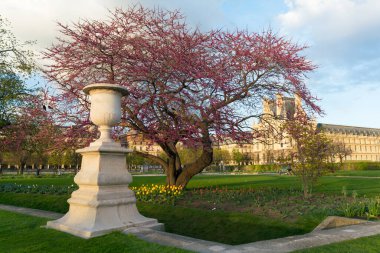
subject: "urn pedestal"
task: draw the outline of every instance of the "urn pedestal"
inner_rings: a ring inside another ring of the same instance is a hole
[[[68,213],[60,219],[48,222],[47,227],[67,232],[85,238],[89,238],[101,235],[117,230],[124,230],[133,227],[145,227],[162,230],[164,224],[158,223],[156,219],[148,218],[141,215],[136,208],[136,199],[133,191],[127,187],[132,181],[132,175],[127,171],[126,160],[126,154],[130,151],[112,140],[110,136],[110,131],[111,127],[119,122],[121,117],[121,97],[128,94],[125,88],[116,85],[106,84],[93,84],[85,87],[84,91],[91,96],[91,106],[90,117],[93,123],[98,125],[101,133],[100,138],[85,148],[75,151],[82,154],[82,163],[80,172],[75,176],[74,181],[79,187],[78,191],[73,192],[68,202],[70,205]]]

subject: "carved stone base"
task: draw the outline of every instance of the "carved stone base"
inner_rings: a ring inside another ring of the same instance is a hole
[[[135,204],[136,200],[133,192],[128,188],[128,184],[132,182],[132,178],[126,167],[125,154],[130,151],[115,143],[109,145],[105,144],[98,146],[92,146],[76,151],[83,155],[81,171],[75,176],[74,181],[79,185],[79,189],[73,193],[68,202],[70,206],[68,213],[63,217],[57,220],[48,222],[47,227],[52,228],[85,238],[89,238],[102,235],[117,230],[121,231],[133,227],[146,227],[154,229],[163,230],[164,226],[155,219],[143,217],[138,211]]]

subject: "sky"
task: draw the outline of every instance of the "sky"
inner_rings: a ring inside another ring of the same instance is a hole
[[[138,4],[148,8],[158,7],[171,10],[178,9],[186,16],[187,23],[204,31],[212,29],[247,29],[251,32],[258,32],[269,29],[300,44],[305,44],[309,46],[305,53],[306,57],[319,67],[311,74],[306,82],[311,92],[321,100],[317,103],[323,108],[324,116],[317,117],[318,122],[333,124],[380,128],[380,0],[180,0],[71,0],[0,0],[0,15],[8,19],[12,25],[11,30],[20,41],[36,40],[33,50],[40,52],[54,43],[59,35],[56,23],[60,22],[69,24],[77,22],[81,19],[90,19],[103,20],[107,19],[108,11],[118,7],[126,8]]]

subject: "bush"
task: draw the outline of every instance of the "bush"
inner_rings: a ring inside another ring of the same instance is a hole
[[[343,169],[346,170],[380,170],[380,162],[372,162],[364,161],[360,161],[358,162],[347,162],[343,163]]]
[[[247,165],[243,167],[243,170],[249,172],[278,172],[280,168],[281,167],[277,164],[266,164],[264,165]]]
[[[340,210],[339,210],[342,216],[353,218],[351,217],[364,218],[378,218],[380,215],[380,197],[370,198],[358,199],[357,200],[355,196],[353,201],[349,201],[341,205]]]
[[[0,184],[0,192],[24,193],[50,194],[57,195],[71,194],[74,191],[78,189],[78,186],[73,184],[68,186],[48,185],[27,185],[12,183],[2,183],[4,184]]]

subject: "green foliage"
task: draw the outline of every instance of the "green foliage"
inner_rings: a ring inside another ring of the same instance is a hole
[[[62,160],[62,164],[67,166],[80,164],[81,157],[80,154],[76,153],[75,150],[73,150],[67,149],[69,150],[65,150],[63,156]]]
[[[368,218],[376,218],[380,216],[380,197],[375,197],[377,198],[371,198],[367,203],[367,213]]]
[[[232,159],[239,165],[240,165],[244,162],[248,160],[248,159],[247,155],[240,152],[239,150],[233,149],[232,152]]]
[[[22,44],[18,41],[8,27],[10,26],[6,20],[0,16],[0,129],[5,126],[11,124],[15,120],[14,118],[17,113],[17,108],[20,104],[24,103],[23,98],[30,92],[25,85],[23,79],[31,73],[35,66],[32,58],[34,54],[29,50],[24,49],[26,44],[31,44],[31,42],[26,42]]]
[[[341,208],[341,209],[343,216],[351,218],[354,217],[364,217],[366,213],[366,204],[363,202],[354,202],[352,203],[344,203]]]
[[[277,164],[264,164],[262,165],[247,165],[242,168],[244,171],[251,172],[278,172],[280,168],[281,167]]]
[[[181,160],[181,163],[185,165],[185,164],[189,164],[192,163],[197,160],[200,156],[202,151],[201,149],[191,148],[181,147],[178,152]]]
[[[231,155],[229,151],[221,149],[215,148],[213,150],[213,163],[217,165],[219,165],[222,161],[225,164],[231,160]]]
[[[278,162],[283,165],[291,167],[293,173],[299,177],[302,184],[304,197],[311,195],[313,187],[321,176],[334,171],[337,169],[338,164],[335,163],[335,157],[340,150],[323,132],[317,130],[315,124],[308,119],[306,115],[301,114],[296,118],[283,122],[282,130],[287,133],[294,142],[294,149],[289,151],[278,158]]]
[[[380,162],[372,162],[366,161],[362,161],[360,162],[344,162],[343,165],[343,169],[346,170],[380,170]]]
[[[13,73],[5,72],[5,70],[0,67],[0,129],[5,126],[9,125],[16,119],[14,119],[17,109],[16,109],[22,102],[23,104],[22,97],[26,94],[26,89],[22,81],[17,75]]]
[[[49,194],[55,194],[59,195],[66,194],[70,194],[74,191],[78,189],[77,185],[72,184],[72,185],[67,186],[53,185],[30,185],[11,183],[5,183],[1,184],[0,185],[0,192],[5,192],[24,193],[28,193]]]
[[[54,151],[50,153],[48,157],[48,162],[51,166],[52,165],[58,166],[62,164],[62,152],[56,151]]]
[[[353,200],[346,199],[346,202],[341,205],[338,211],[340,214],[346,217],[366,218],[368,219],[373,218],[377,219],[380,215],[380,198],[378,195],[377,197],[371,198],[361,198],[359,199],[355,197],[354,196]]]

